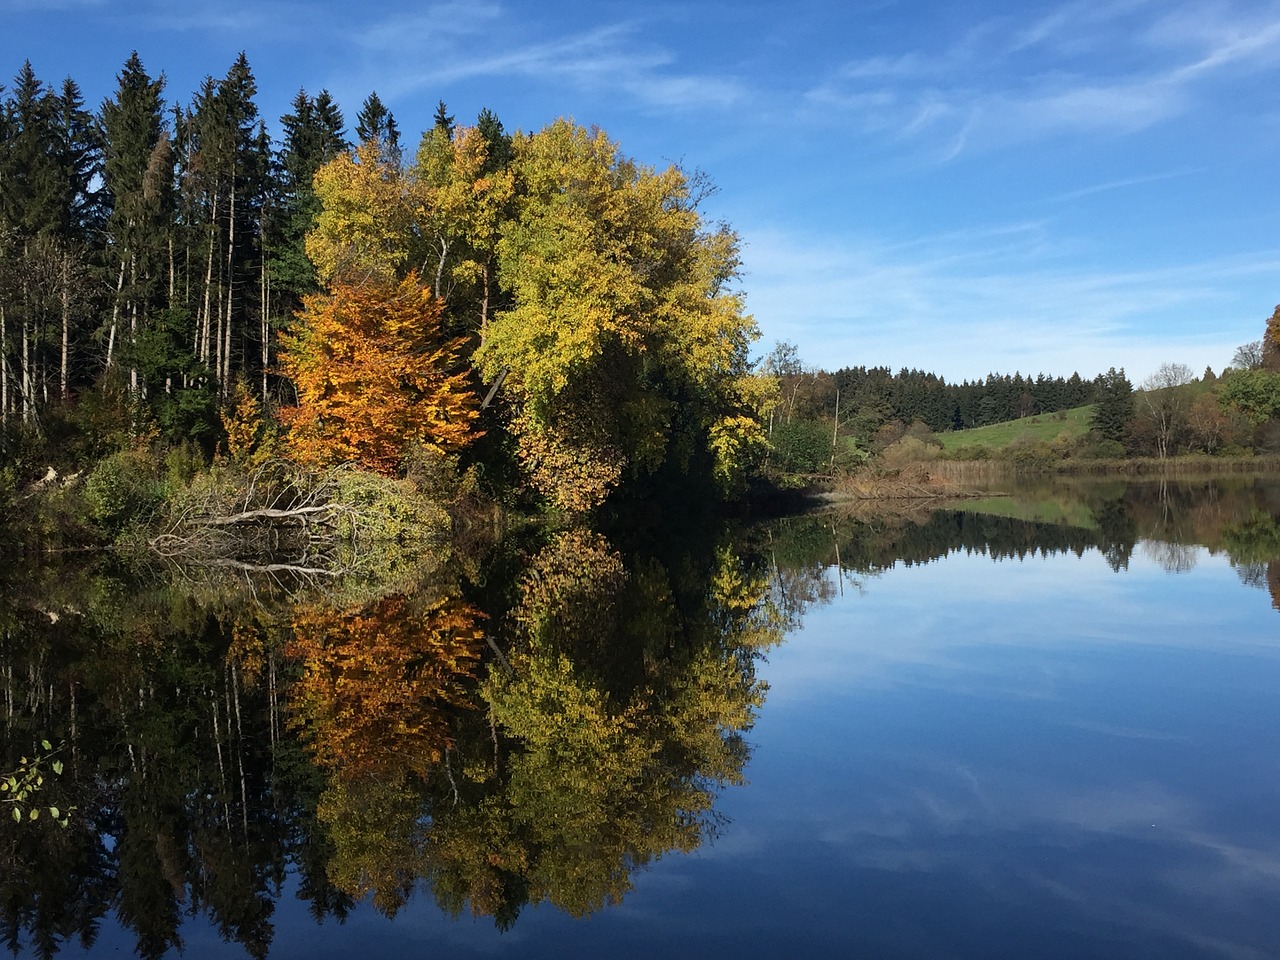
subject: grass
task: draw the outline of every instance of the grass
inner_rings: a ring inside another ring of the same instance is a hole
[[[955,509],[967,512],[1005,517],[1021,520],[1066,525],[1088,529],[1096,529],[1097,523],[1091,510],[1083,503],[1073,500],[1062,501],[1048,498],[1036,500],[1029,500],[1016,497],[1003,496],[963,501],[956,504]]]
[[[994,451],[1002,449],[1019,440],[1050,442],[1062,434],[1073,440],[1084,435],[1088,432],[1094,408],[1092,404],[1053,414],[1043,414],[965,430],[940,433],[935,435],[948,453],[964,446],[984,446]]]

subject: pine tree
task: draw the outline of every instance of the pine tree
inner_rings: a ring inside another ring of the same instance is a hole
[[[112,366],[121,324],[127,325],[130,360],[130,385],[136,392],[140,387],[137,365],[138,337],[161,302],[160,280],[167,258],[172,202],[172,150],[164,118],[163,78],[151,79],[135,51],[128,59],[119,75],[116,97],[103,103],[101,115],[105,144],[103,177],[110,211],[107,226],[113,266],[116,272],[115,298],[108,327],[106,366]]]
[[[1099,433],[1104,439],[1119,442],[1124,439],[1129,421],[1133,418],[1134,412],[1133,388],[1122,368],[1118,371],[1113,367],[1096,379],[1096,394],[1095,408],[1091,421],[1091,428]]]
[[[375,91],[369,94],[357,115],[356,133],[361,144],[372,142],[377,143],[382,161],[397,167],[402,163],[402,152],[398,127],[394,117],[382,102]]]
[[[0,220],[8,236],[8,267],[9,281],[3,322],[5,346],[9,347],[8,328],[16,327],[11,352],[16,353],[17,396],[24,421],[35,422],[37,406],[49,396],[48,352],[50,316],[56,314],[57,278],[60,274],[58,247],[61,199],[55,95],[37,78],[28,60],[15,78],[14,92],[5,104],[6,132],[4,165],[0,172]]]
[[[442,98],[438,103],[433,119],[433,128],[442,131],[447,139],[452,140],[455,128],[454,123],[454,117],[447,112],[447,108],[445,103]]]

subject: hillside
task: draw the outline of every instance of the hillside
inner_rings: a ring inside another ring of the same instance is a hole
[[[1090,404],[1051,414],[1043,414],[966,430],[938,433],[936,437],[946,451],[951,452],[961,447],[981,445],[992,450],[1002,449],[1019,440],[1050,442],[1062,434],[1072,439],[1083,436],[1088,430],[1094,407]]]

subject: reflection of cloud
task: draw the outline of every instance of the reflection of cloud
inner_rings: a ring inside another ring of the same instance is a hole
[[[865,597],[856,601],[807,608],[800,645],[787,643],[772,656],[764,678],[770,683],[770,708],[799,707],[836,691],[910,689],[950,695],[996,697],[1009,702],[1070,703],[1067,690],[1098,677],[1099,663],[1074,653],[1120,651],[1150,646],[1172,649],[1230,651],[1272,657],[1277,652],[1251,632],[1227,629],[1232,620],[1216,605],[1150,603],[1146,595],[1182,589],[1147,551],[1137,551],[1127,572],[1114,573],[1099,550],[1089,549],[1079,559],[1072,554],[1000,561],[1000,574],[991,574],[992,559],[976,554],[951,553],[944,562],[888,570],[866,584]],[[1195,546],[1184,559],[1196,563],[1198,584],[1203,578],[1237,580],[1227,558]],[[1035,670],[1007,670],[1011,650],[1037,651]],[[1094,732],[1133,739],[1147,738],[1145,730],[1121,724]],[[1236,604],[1229,609],[1241,617],[1270,616],[1269,612]],[[1081,730],[1078,711],[1058,715],[1058,722]],[[1046,615],[1046,610],[1063,611],[1067,616]]]
[[[981,892],[994,904],[1026,903],[1029,890],[1055,924],[1095,931],[1099,925],[1166,937],[1229,957],[1262,958],[1256,943],[1258,924],[1213,926],[1213,918],[1237,919],[1236,903],[1266,903],[1280,897],[1280,849],[1272,839],[1253,846],[1202,827],[1203,814],[1196,804],[1153,781],[1077,783],[991,767],[923,762],[892,765],[890,780],[821,825],[820,839],[833,856],[860,869],[900,875],[929,875],[938,883]]]

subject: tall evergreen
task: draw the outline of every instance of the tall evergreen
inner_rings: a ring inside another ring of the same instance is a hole
[[[1119,442],[1126,436],[1127,425],[1134,415],[1134,401],[1132,384],[1125,375],[1124,370],[1113,367],[1097,378],[1095,408],[1091,422],[1091,428],[1099,433],[1104,439]]]
[[[60,264],[59,238],[63,195],[56,124],[56,96],[36,76],[28,60],[15,78],[13,92],[5,103],[5,157],[0,172],[0,222],[3,226],[6,268],[0,335],[6,368],[3,390],[6,404],[19,408],[24,421],[35,423],[38,406],[50,398],[50,347],[55,340]]]
[[[447,106],[442,98],[438,103],[433,119],[433,128],[441,130],[448,140],[453,140],[455,125],[453,116],[447,112]]]
[[[488,154],[485,166],[485,174],[508,168],[514,156],[511,136],[505,132],[503,125],[495,113],[488,108],[484,108],[479,113],[476,123],[477,129],[484,138],[488,146]]]
[[[379,146],[382,159],[395,166],[400,166],[402,159],[402,152],[398,127],[393,116],[374,91],[366,99],[357,115],[356,133],[360,143],[376,142]]]
[[[102,140],[97,123],[85,106],[79,86],[68,76],[53,101],[56,161],[58,172],[58,223],[56,229],[59,257],[59,308],[61,333],[59,355],[59,385],[62,398],[69,395],[73,374],[73,326],[85,326],[85,316],[93,302],[92,245],[104,225],[102,194],[99,188],[102,172]]]
[[[273,188],[268,209],[264,211],[262,232],[267,268],[263,292],[262,361],[261,389],[264,395],[268,392],[268,371],[271,366],[271,343],[275,327],[288,323],[300,305],[302,296],[317,289],[314,267],[306,256],[305,238],[320,210],[313,183],[315,173],[325,164],[350,148],[345,136],[345,122],[341,111],[326,89],[313,98],[300,89],[292,102],[292,112],[280,118],[284,141],[273,159]]]
[[[107,224],[116,297],[107,326],[106,365],[111,367],[122,335],[126,333],[131,387],[136,391],[145,387],[138,373],[138,335],[145,331],[153,313],[163,305],[163,272],[168,259],[168,240],[171,218],[172,150],[164,118],[163,77],[150,78],[136,52],[131,54],[118,77],[117,95],[102,105],[101,114],[105,151],[103,178],[110,212]]]

